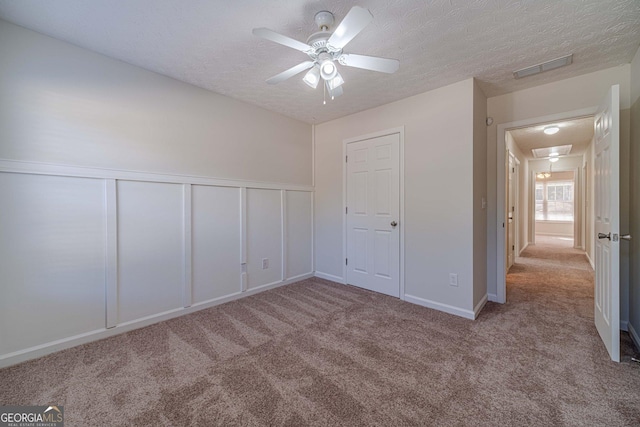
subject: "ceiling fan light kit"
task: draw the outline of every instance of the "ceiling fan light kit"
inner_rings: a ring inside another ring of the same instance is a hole
[[[312,88],[315,89],[317,86],[320,79],[320,70],[319,66],[315,65],[308,71],[303,79],[304,82]]]
[[[310,59],[266,80],[270,84],[277,84],[304,71],[309,70],[303,78],[304,82],[313,89],[317,88],[321,77],[324,82],[324,88],[333,99],[343,93],[342,87],[344,80],[338,70],[336,62],[340,65],[386,73],[394,73],[399,67],[399,60],[343,53],[343,48],[370,23],[373,17],[369,10],[358,6],[354,6],[334,31],[329,32],[335,21],[332,13],[327,11],[320,11],[315,15],[314,20],[320,31],[313,34],[308,38],[306,44],[275,32],[266,28],[255,28],[252,33],[257,36],[300,51],[308,55]]]

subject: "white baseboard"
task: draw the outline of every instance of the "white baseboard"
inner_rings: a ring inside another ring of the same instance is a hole
[[[405,294],[405,301],[422,306],[458,316],[473,320],[475,319],[475,315],[474,311],[453,306],[433,301],[410,295]]]
[[[43,344],[3,355],[0,355],[0,368],[6,367],[62,350],[109,337],[164,321],[252,295],[265,291],[313,277],[310,273],[290,279],[260,286],[249,290],[202,302],[196,303],[189,307],[175,309],[121,324],[109,329],[100,329]]]
[[[477,319],[478,316],[481,311],[487,302],[488,300],[488,294],[485,294],[483,297],[474,308],[473,313],[474,311],[474,320]]]
[[[499,302],[497,294],[487,293],[488,301],[495,302]]]
[[[523,251],[527,249],[529,245],[529,243],[528,243],[522,248],[521,248],[518,254],[519,257],[521,255]]]
[[[585,252],[585,254],[593,270],[595,271],[595,266],[594,262],[591,258],[587,252]]]
[[[625,320],[621,320],[620,323],[620,330],[628,332],[629,325],[629,321]]]
[[[629,323],[628,326],[628,331],[630,336],[636,347],[636,349],[640,350],[640,338],[631,323]]]
[[[299,281],[304,280],[308,278],[314,277],[314,276],[313,272],[310,272],[306,273],[287,278],[284,280],[288,282]]]
[[[326,273],[316,271],[314,275],[316,277],[335,282],[342,284],[346,284],[346,282],[344,278]]]

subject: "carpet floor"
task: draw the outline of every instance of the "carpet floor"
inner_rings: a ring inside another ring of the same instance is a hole
[[[508,302],[502,305],[489,302],[475,322],[407,303],[389,297],[319,279],[311,279],[0,370],[0,404],[63,404],[67,426],[115,425],[192,426],[289,426],[368,425],[391,426],[514,426],[531,425],[640,426],[640,367],[629,362],[633,349],[630,339],[623,337],[623,363],[612,363],[593,325],[593,275],[583,254],[573,249],[541,244],[527,249],[508,273]],[[435,286],[426,279],[425,286]]]

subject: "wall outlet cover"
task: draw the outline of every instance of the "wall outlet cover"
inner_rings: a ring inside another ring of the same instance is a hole
[[[450,273],[449,278],[449,282],[450,286],[458,286],[458,275],[454,273]]]

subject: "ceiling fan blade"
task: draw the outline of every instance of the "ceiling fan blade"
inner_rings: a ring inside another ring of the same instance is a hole
[[[312,67],[315,63],[312,61],[306,61],[293,67],[266,80],[267,83],[272,84],[276,84],[288,79],[293,76]]]
[[[399,69],[399,60],[353,54],[342,54],[339,58],[339,63],[343,65],[353,67],[375,71],[386,73],[393,73]]]
[[[332,90],[333,89],[330,89],[328,81],[325,81],[325,86],[326,84],[327,91],[331,97],[337,97],[342,95],[343,93],[343,89],[342,85],[336,87]]]
[[[348,43],[372,21],[373,17],[369,10],[355,5],[347,14],[345,17],[335,30],[327,42],[330,46],[338,50],[343,48]]]
[[[312,47],[306,44],[286,36],[280,34],[266,28],[254,28],[252,33],[257,36],[303,52],[313,51]]]

